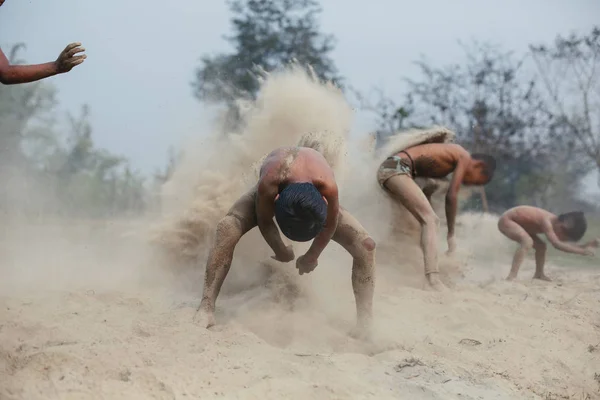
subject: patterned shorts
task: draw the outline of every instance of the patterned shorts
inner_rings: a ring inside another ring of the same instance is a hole
[[[379,184],[385,189],[384,183],[389,179],[394,176],[401,175],[407,175],[412,178],[412,173],[410,164],[405,160],[397,156],[393,156],[386,159],[381,165],[378,170],[377,175],[377,179]]]

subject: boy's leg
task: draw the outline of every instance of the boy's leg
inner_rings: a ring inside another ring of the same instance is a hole
[[[510,239],[519,243],[520,246],[517,250],[514,255],[510,272],[506,280],[514,280],[517,276],[521,265],[527,253],[534,245],[534,241],[530,235],[517,223],[505,217],[501,217],[498,223],[498,227],[501,233],[502,233]]]
[[[422,182],[422,190],[427,199],[430,203],[431,205],[431,199],[434,193],[440,188],[440,184],[433,179],[432,178],[428,178]]]
[[[375,267],[375,250],[376,244],[361,224],[346,210],[340,207],[340,213],[337,228],[332,239],[343,247],[353,257],[352,274],[352,285],[355,298],[357,314],[357,325],[356,334],[359,336],[364,336],[368,334],[372,318],[372,304],[373,300],[375,275],[374,271]]]
[[[439,278],[437,246],[437,233],[439,220],[427,198],[421,189],[409,175],[397,175],[390,178],[384,183],[385,187],[390,193],[392,197],[402,204],[418,221],[421,225],[422,229],[421,236],[421,246],[424,256],[424,264],[425,272],[429,285],[436,290],[444,290],[445,287]]]
[[[532,236],[534,242],[533,247],[534,245],[535,253],[536,269],[533,278],[548,281],[552,280],[544,274],[545,255],[547,246],[537,235]]]
[[[207,328],[215,324],[214,317],[215,303],[223,283],[229,271],[233,257],[235,247],[242,236],[257,225],[255,208],[256,186],[248,192],[238,199],[225,216],[218,222],[213,245],[207,259],[202,300],[198,309],[201,313],[202,322]]]

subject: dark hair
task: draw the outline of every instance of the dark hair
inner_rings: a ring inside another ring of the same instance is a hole
[[[324,226],[327,215],[327,205],[321,194],[312,183],[293,183],[284,188],[279,194],[279,197],[275,203],[275,218],[283,234],[291,240],[298,242],[304,242],[309,241],[319,234]]]
[[[583,211],[576,211],[559,215],[558,218],[562,225],[564,229],[566,235],[569,241],[576,242],[580,240],[584,235],[587,229],[587,225],[585,217]]]
[[[479,153],[471,154],[471,158],[475,160],[482,161],[484,165],[483,171],[490,181],[492,179],[496,168],[496,161],[494,157],[490,155],[486,154]]]

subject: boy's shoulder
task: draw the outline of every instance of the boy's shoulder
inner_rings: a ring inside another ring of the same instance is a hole
[[[551,214],[550,212],[542,208],[528,205],[519,205],[521,206],[516,206],[509,210],[509,211],[528,212],[546,213]]]

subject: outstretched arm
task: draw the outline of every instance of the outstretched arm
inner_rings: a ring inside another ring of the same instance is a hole
[[[582,255],[587,255],[594,253],[586,247],[567,243],[560,241],[560,240],[555,233],[550,219],[546,219],[543,225],[544,233],[554,248],[565,252]]]
[[[0,49],[0,83],[8,85],[13,84],[27,83],[37,81],[52,76],[70,71],[74,67],[82,63],[85,59],[87,55],[75,55],[85,50],[80,43],[72,43],[63,50],[56,61],[42,64],[30,65],[11,65],[4,53]]]
[[[323,230],[316,236],[307,252],[305,256],[307,259],[316,263],[322,252],[328,244],[336,231],[339,213],[339,207],[338,188],[336,183],[332,182],[319,188],[322,195],[327,201],[327,216]]]
[[[3,52],[0,49],[0,83],[7,85],[32,82],[58,74],[55,62],[52,62],[43,64],[31,65],[10,65],[9,61]]]
[[[278,190],[278,186],[271,182],[263,181],[258,185],[258,198],[256,208],[258,226],[261,233],[267,243],[275,253],[275,259],[285,262],[293,260],[293,253],[289,258],[290,249],[285,246],[278,229],[273,219],[274,215],[274,203]]]

